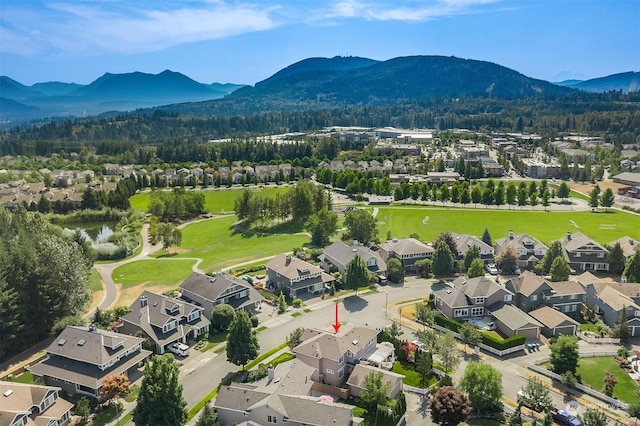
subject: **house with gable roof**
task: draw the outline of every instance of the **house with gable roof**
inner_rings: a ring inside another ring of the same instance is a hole
[[[401,261],[406,271],[415,271],[416,269],[415,264],[417,261],[429,258],[430,259],[435,251],[433,247],[429,246],[414,238],[398,239],[393,237],[393,239],[384,243],[380,244],[380,255],[386,263],[391,257],[396,258]]]
[[[221,385],[213,405],[216,410],[219,423],[223,425],[239,424],[273,424],[284,423],[296,425],[310,425],[327,426],[344,425],[349,426],[359,424],[362,419],[353,416],[353,406],[336,402],[332,396],[313,396],[314,382],[310,379],[314,369],[295,359],[290,362],[269,368],[267,376],[255,384],[233,383],[226,385]]]
[[[130,377],[137,368],[149,358],[152,352],[142,349],[142,343],[144,339],[117,333],[96,329],[95,326],[85,327],[67,326],[47,348],[47,358],[30,368],[34,377],[49,386],[57,386],[63,389],[68,394],[83,394],[99,399],[103,379],[111,375],[124,374]]]
[[[3,396],[0,400],[0,424],[4,426],[33,426],[37,425],[50,426],[64,426],[70,422],[73,404],[60,397],[61,388],[56,387],[26,384],[16,382],[0,381],[0,392]]]
[[[266,264],[267,274],[267,283],[273,288],[282,288],[291,298],[296,298],[299,293],[318,293],[324,291],[324,286],[336,281],[334,277],[326,273],[320,268],[296,257],[284,254],[278,254]]]
[[[579,323],[567,315],[552,307],[548,306],[543,306],[533,311],[528,314],[542,324],[542,334],[548,338],[557,337],[560,335],[575,335],[578,328]]]
[[[609,251],[604,247],[591,238],[579,232],[567,232],[565,236],[560,240],[564,253],[565,259],[572,269],[576,271],[609,271],[609,264],[607,256]]]
[[[517,266],[523,269],[531,269],[543,258],[547,251],[548,247],[533,237],[527,234],[523,234],[515,235],[513,231],[509,230],[508,236],[495,240],[495,255],[499,257],[503,252],[509,248],[513,248],[518,255]]]
[[[604,323],[611,328],[615,327],[622,310],[626,310],[627,323],[629,326],[631,336],[640,336],[640,305],[631,297],[618,290],[615,285],[612,286],[596,277],[589,272],[585,272],[578,277],[578,281],[582,284],[586,291],[585,300],[585,304],[592,307],[597,314],[600,315]],[[639,292],[636,296],[640,296]]]
[[[360,256],[369,271],[378,275],[386,276],[387,268],[386,263],[378,253],[368,248],[355,243],[353,246],[349,246],[339,241],[337,241],[324,248],[323,253],[319,256],[320,262],[320,266],[325,272],[332,273],[332,268],[336,268],[341,274],[345,274],[347,266],[356,255]]]
[[[180,286],[182,294],[182,298],[187,301],[203,308],[203,315],[211,321],[214,307],[220,304],[227,304],[232,306],[236,310],[244,310],[252,312],[258,309],[265,298],[245,280],[220,271],[218,271],[212,276],[205,275],[198,272],[193,272]]]
[[[203,307],[175,298],[144,291],[138,300],[130,306],[130,312],[121,317],[122,323],[118,330],[122,333],[134,335],[140,330],[156,344],[156,353],[163,354],[168,350],[169,346],[175,343],[187,343],[188,339],[196,340],[202,335],[209,331],[210,322],[203,314]]]
[[[471,247],[476,246],[479,250],[481,259],[485,264],[494,262],[494,248],[476,237],[466,234],[458,234],[454,232],[450,232],[456,244],[457,252],[455,255],[457,259],[463,259],[464,257]]]
[[[585,293],[583,286],[576,281],[556,282],[549,281],[545,277],[539,276],[529,271],[525,271],[517,277],[508,279],[505,283],[505,288],[509,290],[515,294],[515,305],[525,312],[533,311],[542,306],[550,306],[565,313],[577,313],[581,311],[581,307]]]
[[[366,359],[376,352],[378,330],[355,326],[343,325],[337,333],[331,333],[316,329],[305,329],[302,338],[302,343],[293,349],[297,359],[314,369],[310,379],[316,382],[338,387],[345,387],[347,380],[353,369],[361,360]]]
[[[618,242],[622,249],[625,259],[629,259],[634,256],[640,247],[640,242],[628,236],[625,236],[610,242],[607,246],[614,247]]]

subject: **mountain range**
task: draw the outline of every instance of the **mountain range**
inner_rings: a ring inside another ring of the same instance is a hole
[[[357,105],[373,105],[428,98],[454,98],[472,96],[507,98],[550,97],[570,93],[577,89],[592,92],[638,90],[640,73],[629,72],[585,81],[570,80],[556,84],[528,77],[516,71],[490,62],[441,56],[410,56],[381,61],[357,57],[311,58],[292,64],[253,86],[214,83],[209,85],[197,82],[182,74],[167,70],[155,75],[138,72],[122,74],[107,73],[88,85],[56,82],[38,83],[31,86],[26,86],[6,76],[0,76],[0,121],[22,121],[48,117],[96,115],[112,111],[125,111],[162,106],[164,110],[202,115],[223,114],[244,114],[270,110],[275,111]]]

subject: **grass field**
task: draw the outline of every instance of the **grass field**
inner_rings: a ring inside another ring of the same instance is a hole
[[[225,213],[233,213],[234,209],[234,200],[243,193],[243,189],[228,189],[224,188],[219,190],[205,190],[201,191],[205,196],[205,206],[208,212],[216,214]],[[130,197],[131,208],[140,211],[147,211],[150,198],[150,192],[136,194]],[[290,188],[286,187],[270,187],[254,190],[263,197],[275,197],[275,193],[284,193]]]
[[[638,387],[624,370],[620,368],[617,362],[611,357],[594,357],[592,358],[580,358],[577,372],[581,377],[583,383],[598,391],[602,391],[604,384],[604,372],[607,370],[611,371],[618,381],[614,389],[613,396],[621,401],[634,404],[637,400],[637,395]]]
[[[180,252],[175,258],[191,257],[202,258],[203,262],[199,265],[199,269],[208,272],[229,267],[235,264],[252,261],[283,252],[289,252],[294,248],[309,243],[310,237],[306,235],[280,235],[260,236],[253,234],[243,234],[235,231],[232,226],[236,220],[235,216],[215,219],[194,223],[185,227],[182,231],[182,243],[180,247]]]
[[[91,292],[102,291],[102,288],[100,276],[96,270],[95,269],[91,269],[89,273],[88,280],[88,288]]]
[[[568,231],[579,231],[593,238],[600,243],[607,243],[625,235],[640,239],[640,216],[620,211],[611,210],[607,213],[586,211],[575,212],[555,211],[529,211],[516,209],[512,210],[498,210],[470,209],[409,206],[405,207],[381,207],[377,216],[379,234],[383,239],[389,229],[393,237],[404,238],[416,232],[422,240],[433,240],[443,232],[453,231],[461,234],[465,233],[481,237],[486,227],[494,240],[508,235],[508,230],[513,230],[515,234],[526,233],[546,243],[560,238]],[[601,224],[614,224],[616,229],[600,229]]]
[[[116,284],[122,284],[122,288],[125,289],[140,285],[149,286],[166,286],[168,290],[178,286],[187,276],[191,274],[194,260],[170,259],[172,260],[142,260],[126,264],[119,267],[113,272],[113,279]]]

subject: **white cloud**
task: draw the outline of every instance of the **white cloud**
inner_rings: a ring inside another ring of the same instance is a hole
[[[241,34],[272,29],[278,25],[273,16],[279,7],[250,4],[231,4],[224,1],[172,2],[65,2],[42,4],[35,8],[25,9],[30,2],[23,2],[24,8],[20,8],[17,2],[3,9],[0,33],[2,40],[0,49],[4,52],[27,56],[46,51],[86,52],[93,51],[123,53],[136,53],[156,51],[184,43],[221,39]]]
[[[417,0],[400,2],[394,1],[374,1],[340,0],[329,5],[328,9],[319,11],[315,14],[315,19],[319,21],[327,20],[359,18],[371,21],[389,21],[422,22],[442,17],[479,12],[479,7],[489,4],[498,2],[503,0]]]

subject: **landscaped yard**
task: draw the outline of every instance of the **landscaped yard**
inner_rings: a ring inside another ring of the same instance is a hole
[[[421,378],[419,373],[415,371],[413,367],[410,363],[402,362],[397,361],[393,366],[391,371],[395,373],[404,375],[406,377],[402,380],[407,385],[420,388],[421,386],[420,382]],[[437,381],[437,376],[432,375],[427,386],[431,385]]]
[[[602,392],[604,385],[604,372],[607,370],[611,371],[618,381],[614,389],[613,396],[621,401],[629,403],[633,403],[637,401],[637,392],[639,388],[629,376],[619,365],[613,357],[595,357],[591,358],[580,358],[577,372],[581,377],[583,384],[587,385],[596,390]]]
[[[191,274],[193,265],[195,260],[178,259],[174,258],[163,260],[142,260],[126,264],[116,268],[113,274],[113,282],[122,284],[124,289],[130,288],[141,285],[146,287],[153,286],[162,286],[169,290],[178,286],[185,278]]]
[[[224,188],[217,190],[207,190],[199,191],[205,195],[205,207],[209,213],[218,214],[233,213],[235,199],[242,194],[243,189],[229,189]],[[143,211],[147,211],[150,198],[150,193],[146,192],[133,195],[130,199],[131,207],[136,210]],[[267,188],[253,190],[263,197],[275,197],[275,193],[282,193],[288,190],[288,187],[270,187]]]
[[[514,207],[510,210],[506,205],[499,210],[463,208],[447,208],[428,206],[395,206],[393,207],[380,207],[376,219],[378,223],[379,235],[384,236],[390,230],[393,237],[404,238],[416,232],[422,240],[428,241],[433,240],[443,232],[453,231],[461,234],[482,235],[485,227],[489,229],[491,236],[495,239],[507,236],[510,229],[517,233],[527,233],[546,243],[560,238],[568,231],[579,231],[594,238],[601,243],[606,243],[626,235],[636,235],[640,225],[640,217],[621,211],[613,211],[596,213],[589,211],[527,211],[527,206],[522,210],[518,207]],[[616,225],[614,229],[600,229],[601,224]]]

